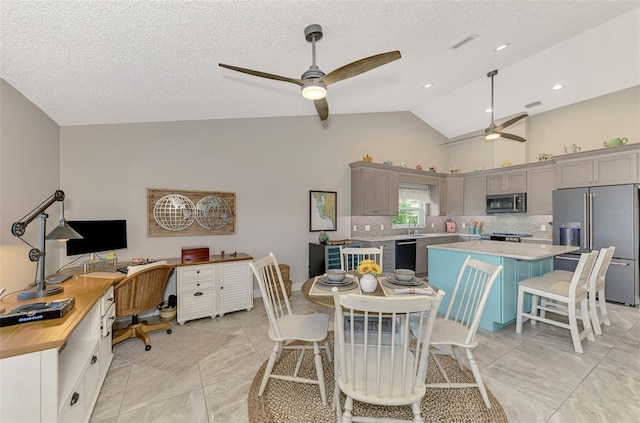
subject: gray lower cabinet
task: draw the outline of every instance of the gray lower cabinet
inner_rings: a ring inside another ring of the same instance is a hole
[[[416,274],[419,278],[427,275],[428,265],[428,250],[427,252],[428,238],[417,238],[416,253]]]
[[[388,273],[393,273],[395,269],[395,241],[391,240],[392,241],[362,241],[362,247],[365,248],[371,248],[369,247],[378,248],[383,247],[383,262],[382,271]]]

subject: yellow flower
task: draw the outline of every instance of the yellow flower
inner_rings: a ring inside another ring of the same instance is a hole
[[[359,264],[357,270],[360,274],[366,274],[370,273],[378,275],[381,273],[381,269],[379,265],[372,260],[362,260]]]

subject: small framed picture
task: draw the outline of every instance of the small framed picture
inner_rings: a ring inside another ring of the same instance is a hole
[[[310,218],[310,232],[329,231],[337,231],[337,192],[327,191],[315,191],[311,190],[309,196]]]

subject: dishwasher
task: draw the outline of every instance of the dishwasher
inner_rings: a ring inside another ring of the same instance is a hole
[[[416,270],[416,247],[417,243],[416,239],[405,239],[401,240],[397,240],[395,246],[395,269],[407,269]]]

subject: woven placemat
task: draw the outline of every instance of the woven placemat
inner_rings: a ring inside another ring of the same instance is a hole
[[[318,386],[314,385],[270,379],[262,397],[257,396],[266,365],[266,361],[255,376],[248,394],[248,414],[250,423],[264,423],[335,422],[336,417],[331,408],[334,387],[333,364],[327,361],[322,351],[325,384],[327,393],[327,406],[322,405]],[[443,389],[429,388],[422,402],[422,416],[426,422],[477,422],[508,423],[507,418],[502,407],[495,397],[487,389],[492,409],[486,409],[478,388]],[[390,407],[376,406],[354,401],[354,416],[389,417],[412,420],[411,406]],[[453,382],[467,381],[474,382],[473,376],[469,368],[461,373],[453,356],[437,356]],[[292,374],[298,355],[297,351],[285,350],[274,368],[274,373],[283,374]],[[300,376],[316,379],[312,350],[306,352],[300,372]],[[444,381],[430,356],[427,380],[430,384]],[[341,405],[343,406],[345,398],[342,394]]]

